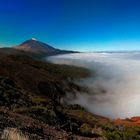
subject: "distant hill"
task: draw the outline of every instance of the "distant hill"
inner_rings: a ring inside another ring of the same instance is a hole
[[[62,50],[55,48],[45,43],[39,41],[34,38],[30,39],[17,46],[13,47],[15,49],[23,51],[28,52],[39,54],[51,55],[68,53],[74,53],[74,51],[70,51]]]

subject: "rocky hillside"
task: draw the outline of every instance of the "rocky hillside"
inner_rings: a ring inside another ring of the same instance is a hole
[[[90,125],[81,118],[74,116],[78,113],[82,113],[81,115],[86,113],[86,110],[78,105],[67,105],[65,101],[65,97],[66,93],[70,93],[74,97],[78,91],[79,92],[85,89],[73,83],[74,78],[75,79],[87,77],[89,73],[86,69],[74,67],[63,65],[62,66],[34,60],[32,58],[25,56],[17,55],[1,54],[0,57],[0,112],[0,134],[2,135],[5,129],[11,129],[16,128],[24,134],[28,136],[28,138],[32,140],[37,139],[37,140],[44,139],[55,139],[53,140],[62,139],[96,139],[103,139],[102,135],[102,131],[98,128],[94,127],[95,124]],[[92,118],[96,120],[96,116]],[[78,111],[76,112],[72,111]]]

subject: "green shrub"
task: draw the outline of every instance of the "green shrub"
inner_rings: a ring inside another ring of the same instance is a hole
[[[33,99],[32,97],[32,102],[37,104],[46,103],[47,101],[47,99],[42,97],[34,97]]]
[[[81,125],[80,129],[79,129],[82,134],[87,135],[92,133],[92,129],[90,125],[86,123],[85,123]]]

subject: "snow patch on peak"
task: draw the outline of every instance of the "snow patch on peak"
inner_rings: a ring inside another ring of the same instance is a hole
[[[35,38],[30,39],[36,41],[38,39]]]

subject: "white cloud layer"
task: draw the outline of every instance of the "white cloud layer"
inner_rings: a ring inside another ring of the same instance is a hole
[[[88,68],[91,70],[92,76],[84,80],[82,84],[84,84],[89,88],[90,92],[89,94],[85,93],[81,93],[76,96],[78,97],[70,102],[72,103],[76,103],[81,105],[88,109],[90,112],[101,115],[113,118],[117,118],[120,117],[122,118],[136,116],[140,116],[140,108],[139,110],[140,104],[140,52],[127,52],[123,53],[84,53],[70,54],[55,56],[49,58],[49,61],[51,61],[54,63],[65,64],[69,64],[79,66],[83,66]]]

